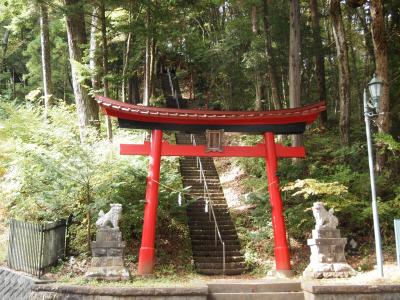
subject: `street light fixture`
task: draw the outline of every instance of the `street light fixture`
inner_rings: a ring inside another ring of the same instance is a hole
[[[377,268],[381,277],[384,277],[383,270],[383,261],[379,220],[377,204],[376,197],[375,178],[374,171],[374,166],[371,135],[370,124],[370,118],[377,115],[379,110],[379,101],[383,83],[376,78],[375,73],[373,77],[368,84],[368,88],[371,96],[370,103],[369,103],[367,95],[367,91],[368,90],[364,89],[364,95],[363,99],[364,105],[364,114],[365,118],[366,130],[368,153],[370,176],[372,203],[373,220],[375,243],[376,252]],[[374,110],[370,110],[371,106]]]
[[[378,108],[380,96],[381,94],[381,90],[383,83],[376,78],[376,74],[374,73],[372,78],[368,85],[369,92],[371,96],[372,104],[374,108],[378,113],[379,110]]]

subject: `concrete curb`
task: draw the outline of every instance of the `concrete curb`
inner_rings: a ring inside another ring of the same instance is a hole
[[[67,294],[93,295],[106,296],[199,296],[208,294],[208,289],[206,286],[202,287],[182,288],[175,287],[167,288],[142,288],[120,287],[94,287],[70,285],[57,285],[47,284],[43,285],[42,284],[33,286],[32,291],[37,292],[49,292]]]

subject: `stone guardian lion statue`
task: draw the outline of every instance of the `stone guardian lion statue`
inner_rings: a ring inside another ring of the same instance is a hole
[[[333,215],[335,209],[331,208],[328,212],[325,208],[322,202],[314,202],[313,205],[312,209],[314,217],[316,221],[316,229],[327,228],[329,228],[336,229],[338,225],[338,221],[337,217]]]
[[[96,222],[96,227],[102,229],[109,228],[111,227],[115,229],[119,229],[118,224],[121,214],[122,210],[122,206],[121,204],[117,204],[113,203],[115,204],[110,204],[111,208],[107,213],[104,213],[103,210],[100,210],[98,219]]]

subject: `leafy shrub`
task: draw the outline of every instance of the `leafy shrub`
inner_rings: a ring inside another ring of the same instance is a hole
[[[117,145],[123,140],[134,141],[142,137],[137,133],[131,134],[119,129],[114,136],[115,144],[111,144],[94,132],[89,136],[89,143],[81,144],[73,107],[62,104],[49,110],[49,122],[43,121],[41,110],[29,105],[17,105],[13,103],[0,103],[0,137],[2,141],[0,148],[2,159],[0,163],[0,195],[3,200],[1,204],[6,211],[8,217],[31,221],[45,222],[68,217],[72,213],[74,224],[70,229],[71,251],[76,254],[85,253],[92,234],[95,232],[94,223],[100,209],[108,211],[110,203],[118,202],[124,206],[120,226],[124,238],[129,244],[134,239],[140,239],[143,214],[148,159],[140,156],[125,157],[117,155]],[[159,215],[165,219],[173,219],[173,212],[178,210],[175,198],[181,182],[175,159],[165,159],[162,164],[159,203]],[[182,227],[182,221],[176,221],[176,227]]]

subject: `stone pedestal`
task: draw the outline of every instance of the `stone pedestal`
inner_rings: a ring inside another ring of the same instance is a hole
[[[344,251],[345,246],[347,241],[346,238],[341,238],[339,229],[332,228],[326,227],[328,228],[320,228],[312,230],[312,239],[308,239],[307,243],[311,249],[310,263],[302,275],[310,278],[336,278],[347,277],[355,275],[356,273],[350,265],[346,261]]]
[[[129,272],[124,266],[123,253],[125,246],[125,242],[122,241],[122,237],[119,229],[111,228],[102,228],[97,230],[96,237],[96,241],[91,242],[92,256],[91,265],[85,275],[85,277],[90,278],[108,280],[129,280]]]

